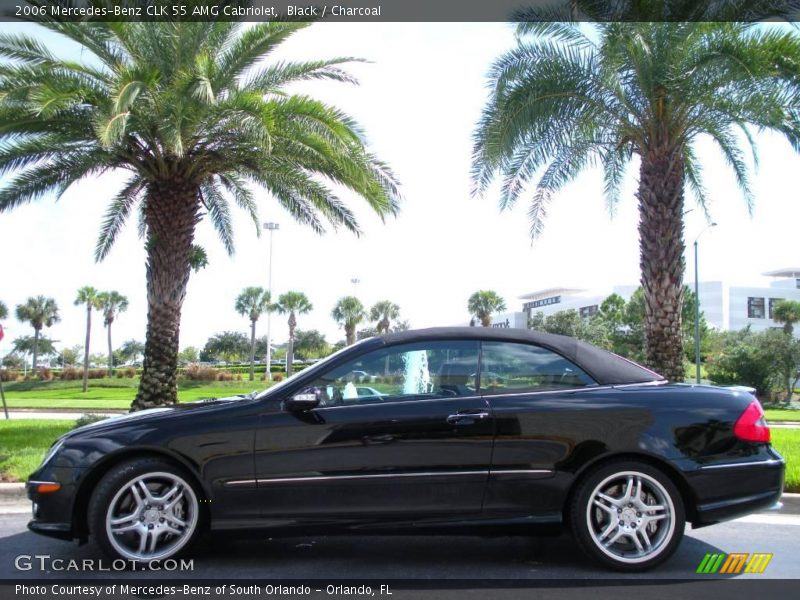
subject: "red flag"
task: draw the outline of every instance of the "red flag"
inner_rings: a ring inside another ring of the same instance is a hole
[[[2,325],[0,323],[0,340],[1,342],[4,336],[4,333]]]

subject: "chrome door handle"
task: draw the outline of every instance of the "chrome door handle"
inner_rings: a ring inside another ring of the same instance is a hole
[[[471,424],[477,421],[481,421],[486,419],[490,416],[488,412],[484,411],[477,411],[473,412],[469,411],[464,411],[450,415],[446,419],[448,423],[456,425],[461,424]]]

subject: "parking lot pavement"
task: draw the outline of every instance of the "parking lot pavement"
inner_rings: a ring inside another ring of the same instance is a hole
[[[620,575],[602,569],[585,559],[568,534],[554,537],[357,536],[326,536],[276,539],[265,537],[234,541],[218,534],[203,542],[193,554],[194,570],[181,572],[148,572],[148,578],[261,579],[323,579],[460,580],[471,579],[507,581],[574,579],[615,579]],[[688,528],[682,545],[670,561],[655,571],[629,577],[647,580],[680,580],[710,577],[696,574],[697,568],[706,553],[722,552],[773,553],[773,558],[763,574],[738,576],[765,578],[797,578],[800,574],[796,558],[800,547],[800,515],[761,513],[727,523],[695,530]],[[108,578],[108,572],[67,571],[51,569],[42,571],[35,565],[30,569],[19,568],[18,556],[47,555],[51,559],[76,560],[79,565],[85,559],[101,560],[103,556],[94,544],[80,546],[35,535],[26,530],[28,514],[0,514],[0,579],[29,579]],[[138,572],[114,573],[122,579],[142,577]]]

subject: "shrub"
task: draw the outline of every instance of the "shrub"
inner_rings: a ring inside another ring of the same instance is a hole
[[[108,417],[101,415],[90,413],[86,413],[76,420],[76,422],[73,428],[74,429],[93,423],[107,419]]]
[[[190,380],[203,381],[213,381],[217,380],[217,371],[210,367],[203,367],[195,363],[191,363],[184,370],[184,377]]]
[[[226,371],[221,371],[217,373],[217,381],[232,381],[235,377],[230,373]]]
[[[38,371],[37,375],[39,379],[45,381],[49,381],[53,379],[53,374],[51,369],[47,367],[41,367]]]
[[[124,373],[125,377],[130,379],[134,378],[137,374],[137,370],[133,367],[129,367],[125,369]]]
[[[124,378],[125,375],[123,371],[121,370],[116,370],[115,373],[116,378],[120,379]]]
[[[279,382],[283,381],[284,377],[285,376],[281,373],[274,373],[272,379],[275,382]]]
[[[72,367],[67,367],[60,372],[60,379],[68,381],[77,380],[82,378],[82,370]]]
[[[88,374],[88,379],[101,379],[105,377],[107,372],[105,369],[89,369]]]
[[[12,382],[17,380],[20,375],[18,371],[10,369],[0,369],[0,379],[4,382]]]

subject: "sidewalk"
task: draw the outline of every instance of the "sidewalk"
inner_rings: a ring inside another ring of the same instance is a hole
[[[113,416],[128,413],[124,410],[106,410],[66,409],[53,410],[31,409],[15,409],[8,410],[10,419],[41,419],[62,420],[77,419],[85,414],[91,414],[105,416]],[[5,419],[5,415],[0,410],[0,419]]]

